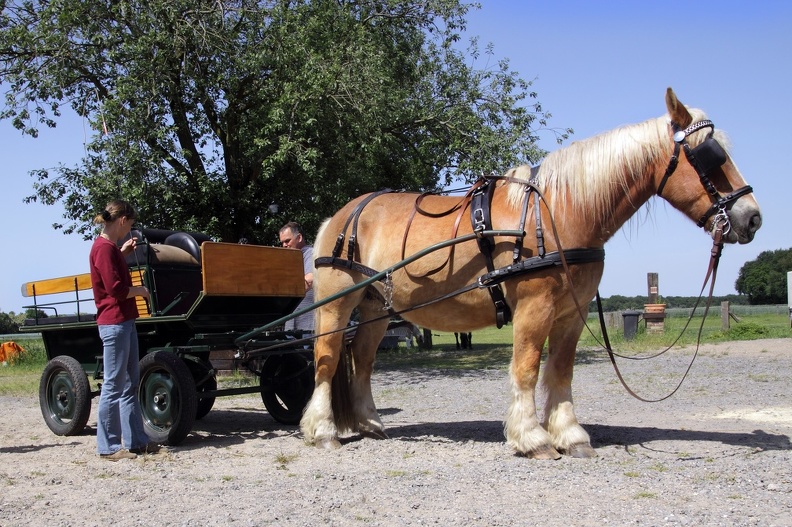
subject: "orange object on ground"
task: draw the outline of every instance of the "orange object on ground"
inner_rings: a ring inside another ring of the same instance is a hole
[[[15,342],[9,341],[10,342],[5,342],[0,345],[0,362],[7,362],[11,360],[25,350]]]

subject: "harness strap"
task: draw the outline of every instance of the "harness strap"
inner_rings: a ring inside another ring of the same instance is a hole
[[[717,200],[697,222],[697,227],[703,227],[708,219],[717,212],[720,212],[728,203],[737,199],[745,195],[753,192],[752,186],[748,185],[725,196],[721,196]]]
[[[355,261],[335,256],[331,256],[329,257],[319,257],[314,260],[314,267],[330,267],[346,269],[353,271],[358,272],[371,278],[380,272]],[[378,280],[383,281],[387,278],[383,276]]]
[[[534,186],[538,175],[539,166],[535,166],[531,168],[529,180],[530,184],[524,186],[524,190],[525,194],[523,199],[519,226],[518,230],[524,232],[530,197],[531,193],[535,190]],[[520,259],[523,247],[524,236],[518,236],[515,241],[515,246],[513,250],[513,263],[517,263]],[[541,226],[541,215],[537,213],[537,241],[540,252],[540,254],[544,254],[543,237]],[[538,213],[539,206],[539,195],[535,192],[535,206]]]
[[[475,233],[480,233],[491,228],[491,205],[495,184],[490,180],[485,180],[484,184],[473,193],[470,210],[472,226]],[[511,320],[511,313],[499,282],[495,282],[486,286],[495,307],[497,328],[500,328]],[[495,244],[492,239],[477,235],[476,239],[480,250],[485,259],[487,270],[491,273],[495,271],[492,253]]]
[[[659,186],[656,194],[660,197],[662,196],[662,192],[668,180],[677,168],[678,164],[680,149],[680,143],[675,142],[674,147],[674,151],[671,157],[663,178]],[[676,124],[675,126],[672,122],[672,126],[676,129]]]
[[[673,132],[674,150],[662,179],[655,194],[661,196],[667,181],[677,168],[679,159],[680,149],[683,149],[686,157],[699,176],[702,185],[711,198],[712,205],[697,222],[697,227],[704,227],[709,218],[718,213],[722,213],[728,219],[725,214],[725,209],[727,205],[743,196],[753,192],[752,186],[747,185],[725,196],[720,194],[708,176],[707,172],[708,168],[700,163],[687,140],[689,135],[703,128],[709,127],[714,130],[714,123],[709,120],[703,120],[692,124],[683,130],[678,124],[672,121],[670,124]],[[725,153],[723,158],[719,163],[725,162]],[[718,228],[714,224],[713,229]]]
[[[536,271],[550,267],[563,265],[564,258],[568,265],[600,262],[604,261],[605,255],[604,249],[598,248],[579,248],[563,250],[563,258],[561,253],[557,251],[548,253],[544,256],[535,256],[506,267],[494,270],[480,277],[478,282],[482,286],[491,287],[513,277],[513,276]]]
[[[333,257],[340,257],[342,250],[342,245],[349,225],[354,221],[352,231],[349,238],[347,258],[351,261],[354,257],[354,252],[356,245],[357,228],[359,217],[363,209],[375,198],[383,194],[397,192],[391,189],[383,189],[370,194],[359,203],[347,219],[341,232],[338,236],[332,253]]]
[[[447,210],[441,212],[433,213],[425,210],[421,207],[421,203],[426,196],[436,194],[432,192],[427,192],[423,193],[417,197],[412,211],[409,217],[402,241],[401,254],[403,260],[406,256],[406,247],[407,241],[416,213],[432,218],[438,218],[446,216],[457,210],[459,211],[452,227],[451,238],[456,238],[458,234],[458,229],[465,210],[471,202],[471,197],[477,188],[483,184],[484,180],[480,179],[474,183],[454,206]],[[425,272],[420,276],[412,274],[407,267],[405,270],[408,276],[421,278],[430,276],[438,272],[444,268],[453,257],[455,247],[453,244],[449,249],[449,253],[445,260],[433,269]]]

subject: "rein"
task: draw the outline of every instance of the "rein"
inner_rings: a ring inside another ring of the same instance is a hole
[[[708,173],[721,167],[727,160],[726,152],[714,138],[714,123],[709,120],[703,120],[692,124],[683,130],[678,124],[672,121],[674,150],[656,194],[662,198],[662,192],[668,180],[677,168],[680,150],[683,149],[688,162],[694,167],[704,188],[710,196],[713,204],[696,224],[702,228],[710,218],[715,215],[712,227],[713,243],[709,264],[699,297],[685,325],[675,340],[665,349],[651,356],[637,357],[630,357],[618,354],[613,351],[608,338],[599,291],[596,296],[599,320],[604,344],[600,343],[607,352],[619,380],[627,392],[635,398],[644,402],[659,402],[669,398],[677,392],[686,378],[698,354],[704,322],[710,309],[717,273],[717,269],[723,246],[723,235],[730,230],[730,222],[726,210],[727,205],[743,196],[752,192],[752,187],[747,185],[724,196],[719,193],[710,179]],[[698,332],[695,352],[678,385],[666,396],[656,399],[646,399],[635,393],[626,383],[616,363],[616,357],[632,360],[644,360],[657,357],[667,352],[677,343],[690,324],[706,287],[707,281],[711,281],[701,325]],[[686,137],[703,128],[711,129],[706,139],[696,147],[691,148]],[[591,335],[599,342],[589,327],[586,322],[586,327]]]
[[[425,210],[421,207],[421,203],[426,196],[435,194],[431,192],[424,192],[417,197],[415,203],[408,220],[404,235],[402,239],[401,254],[403,260],[406,256],[406,247],[408,236],[412,226],[416,213],[431,218],[438,218],[446,216],[455,211],[459,211],[452,228],[451,238],[456,238],[458,233],[458,229],[465,210],[470,204],[474,192],[483,184],[483,180],[480,179],[472,185],[455,205],[445,211],[434,213]],[[453,245],[449,248],[449,252],[444,262],[443,262],[435,268],[425,272],[421,275],[416,275],[412,273],[405,267],[405,271],[409,277],[422,278],[430,276],[442,270],[453,257],[455,245]]]
[[[665,349],[653,355],[640,357],[631,357],[618,354],[613,351],[608,336],[599,291],[596,297],[599,320],[604,344],[599,343],[607,352],[612,365],[619,381],[629,394],[640,401],[649,403],[660,402],[671,397],[679,390],[693,366],[698,354],[704,322],[711,306],[718,265],[724,244],[722,240],[724,232],[722,223],[717,222],[709,264],[699,297],[684,327],[674,341]],[[640,396],[627,385],[616,362],[616,357],[631,360],[645,360],[658,357],[671,349],[679,340],[688,327],[697,308],[707,284],[711,280],[702,321],[698,331],[695,352],[685,372],[676,387],[669,394],[657,399],[648,399]],[[586,326],[593,337],[597,340],[587,323]]]

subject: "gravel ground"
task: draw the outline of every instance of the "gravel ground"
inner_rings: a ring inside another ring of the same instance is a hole
[[[76,437],[55,437],[43,422],[36,397],[0,397],[0,526],[273,525],[475,525],[488,526],[689,525],[792,526],[792,338],[703,346],[690,374],[678,393],[666,401],[649,404],[632,399],[618,382],[607,359],[603,355],[576,366],[574,389],[578,416],[600,456],[587,460],[535,461],[516,456],[504,444],[501,423],[507,407],[508,387],[506,371],[447,372],[420,370],[378,372],[374,379],[375,397],[391,438],[386,441],[348,439],[341,450],[328,452],[303,445],[298,429],[278,424],[268,416],[258,396],[222,397],[182,444],[160,453],[112,463],[96,457],[94,428]],[[683,348],[651,361],[622,361],[627,382],[646,398],[663,396],[676,386],[694,351]],[[95,403],[89,426],[95,425]]]

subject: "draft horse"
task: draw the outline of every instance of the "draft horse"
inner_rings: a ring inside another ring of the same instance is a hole
[[[540,459],[559,459],[562,453],[580,458],[597,456],[586,431],[579,424],[574,410],[571,385],[577,343],[583,329],[586,309],[603,275],[605,242],[652,196],[659,195],[712,235],[717,231],[727,243],[749,243],[761,225],[760,208],[726,149],[725,137],[700,110],[686,108],[669,87],[666,94],[667,115],[616,129],[572,144],[548,155],[539,167],[520,166],[475,186],[465,197],[391,192],[368,194],[349,203],[321,226],[315,242],[315,297],[319,305],[316,318],[315,389],[300,422],[306,443],[329,448],[340,447],[339,434],[355,432],[365,437],[388,438],[372,397],[371,378],[376,350],[388,323],[383,307],[399,311],[420,306],[401,315],[416,325],[447,332],[467,332],[512,321],[514,346],[510,372],[512,398],[505,422],[505,439],[520,455]],[[466,242],[432,251],[367,286],[354,289],[356,285],[413,254],[442,241],[500,229],[532,233],[524,236],[471,236]],[[339,366],[344,345],[342,332],[356,307],[361,320],[349,350],[349,366]],[[547,395],[540,422],[534,392],[539,378],[541,355],[547,341],[547,357],[541,378]]]

